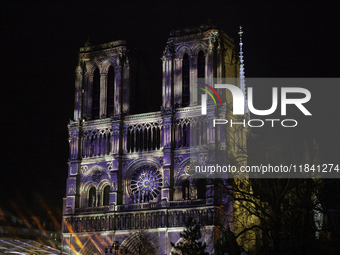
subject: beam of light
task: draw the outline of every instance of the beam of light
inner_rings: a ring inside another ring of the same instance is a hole
[[[73,236],[76,242],[76,243],[80,249],[83,249],[83,245],[78,236],[79,235],[75,235]],[[75,233],[71,224],[68,224],[66,220],[65,222],[65,226],[66,225],[69,232],[69,233],[73,234]]]
[[[106,242],[106,246],[111,246],[113,242],[113,238],[112,240],[111,238],[107,236],[106,241],[103,242]]]
[[[43,206],[46,210],[48,214],[48,215],[52,221],[55,226],[60,230],[61,228],[60,229],[60,224],[56,219],[54,215],[53,215],[51,210],[47,205],[45,201],[43,199],[38,193],[37,195],[38,199],[41,205],[43,205]]]
[[[97,234],[95,234],[89,237],[89,239],[90,241],[94,243],[94,244],[99,243],[103,244],[103,239]],[[100,249],[101,253],[105,252],[99,247],[96,247]],[[111,246],[111,244],[107,245],[110,246]],[[105,242],[104,240],[104,244],[106,244]],[[95,238],[96,240],[94,240]],[[97,240],[97,242],[95,241]]]
[[[29,229],[32,229],[32,226],[27,219],[21,212],[18,208],[16,204],[15,203],[11,201],[11,203],[10,201],[11,205],[15,210],[18,214],[19,218],[24,222]]]
[[[74,253],[75,254],[77,254],[77,252],[75,248],[70,242],[67,238],[65,240],[67,244],[71,249]]]
[[[38,229],[42,232],[45,237],[47,237],[47,234],[44,228],[41,224],[40,220],[34,215],[32,215],[33,222],[34,221],[37,225]]]
[[[18,214],[20,219],[25,223],[28,228],[28,229],[32,230],[33,228],[32,226],[27,219],[19,210],[16,204],[12,202],[11,201],[11,206],[15,209]],[[40,219],[31,213],[33,212],[28,211],[28,212],[31,216],[32,220],[36,223],[36,225],[41,232],[42,232],[43,236],[45,236],[47,238],[48,236],[45,229],[44,228],[41,224]],[[38,238],[40,243],[44,244],[42,240]]]
[[[95,234],[94,237],[99,243],[102,243],[102,239],[103,240],[98,234]],[[91,239],[93,240],[92,237]]]
[[[37,236],[37,240],[40,244],[44,244],[44,242],[38,237]]]

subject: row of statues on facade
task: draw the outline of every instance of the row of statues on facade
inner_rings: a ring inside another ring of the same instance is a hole
[[[147,203],[152,201],[153,200],[153,196],[151,195],[151,191],[147,190],[137,190],[133,192],[133,201],[135,204],[138,203]],[[99,207],[100,205],[100,196],[98,193],[97,198],[97,200],[95,195],[92,195],[91,207]],[[189,195],[189,191],[188,187],[185,187],[183,194],[183,199],[186,200],[190,199],[192,197]],[[193,193],[193,192],[194,191],[190,192]]]
[[[133,199],[134,203],[144,203],[151,202],[153,199],[152,194],[151,196],[151,191],[147,190],[138,190],[133,192]]]
[[[96,199],[95,195],[92,195],[92,200],[91,207],[99,207],[100,205],[100,196],[98,193],[97,200]]]

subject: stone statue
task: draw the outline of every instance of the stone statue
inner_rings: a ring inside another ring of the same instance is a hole
[[[98,208],[100,205],[100,195],[98,193],[97,206]]]
[[[113,181],[111,187],[111,191],[116,191],[116,188],[115,181]]]
[[[197,191],[196,190],[192,188],[191,191],[191,199],[197,199]]]
[[[137,191],[133,192],[133,202],[136,203],[137,203],[137,196],[136,192]]]
[[[146,190],[145,198],[145,202],[149,202],[149,192],[150,191]]]
[[[141,203],[144,203],[144,195],[145,191],[143,189],[142,194]]]
[[[138,191],[137,190],[138,194],[137,203],[140,203],[141,195],[140,193],[142,192]]]
[[[95,205],[95,197],[96,196],[92,195],[92,207],[96,206]]]

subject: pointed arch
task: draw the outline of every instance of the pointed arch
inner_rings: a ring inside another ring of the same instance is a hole
[[[191,50],[188,46],[184,45],[183,45],[179,47],[178,47],[176,51],[176,58],[181,59],[183,59],[183,56],[186,54],[191,55]]]
[[[103,191],[106,185],[110,186],[111,180],[111,176],[109,171],[99,166],[94,166],[85,173],[81,180],[80,191],[82,195],[82,203],[81,201],[82,206],[86,207],[90,205],[91,206],[89,192],[92,187],[94,187],[96,191],[98,191],[100,195],[100,199],[102,200],[103,198]],[[95,180],[97,177],[97,181],[93,180],[94,176],[95,174]],[[103,201],[100,201],[101,205]],[[97,199],[97,195],[96,193],[96,197]]]
[[[100,72],[103,73],[108,73],[109,68],[111,67],[115,69],[117,65],[116,62],[116,60],[112,57],[108,57],[110,58],[106,58],[103,62],[102,60],[101,65]]]
[[[175,186],[180,186],[183,181],[187,179],[190,179],[190,175],[186,172],[186,167],[190,167],[192,161],[193,162],[197,162],[197,159],[193,157],[189,157],[189,158],[184,159],[177,167],[175,170],[175,174],[174,176],[175,182]]]
[[[156,241],[154,235],[153,237],[153,233],[145,231],[137,231],[139,232],[135,233],[127,238],[122,242],[121,247],[124,247],[126,254],[136,255],[141,254],[155,255],[157,254],[157,250],[155,245],[152,241]]]
[[[125,179],[126,180],[131,178],[135,170],[136,169],[143,166],[148,165],[152,167],[154,167],[163,174],[163,165],[157,160],[153,158],[140,158],[136,159],[124,169],[123,174],[123,179]]]
[[[86,71],[88,75],[93,75],[94,71],[97,69],[99,69],[99,67],[96,62],[92,61],[88,61],[90,62],[87,62],[86,67]]]
[[[197,43],[192,47],[192,51],[193,55],[197,56],[201,50],[203,53],[205,57],[206,53],[207,46],[203,44],[198,42],[199,43]]]

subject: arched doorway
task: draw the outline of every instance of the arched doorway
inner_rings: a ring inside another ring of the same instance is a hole
[[[123,251],[123,254],[140,255],[157,255],[158,253],[156,248],[154,244],[157,240],[157,232],[139,231],[126,239],[125,239],[121,245],[121,251]]]

